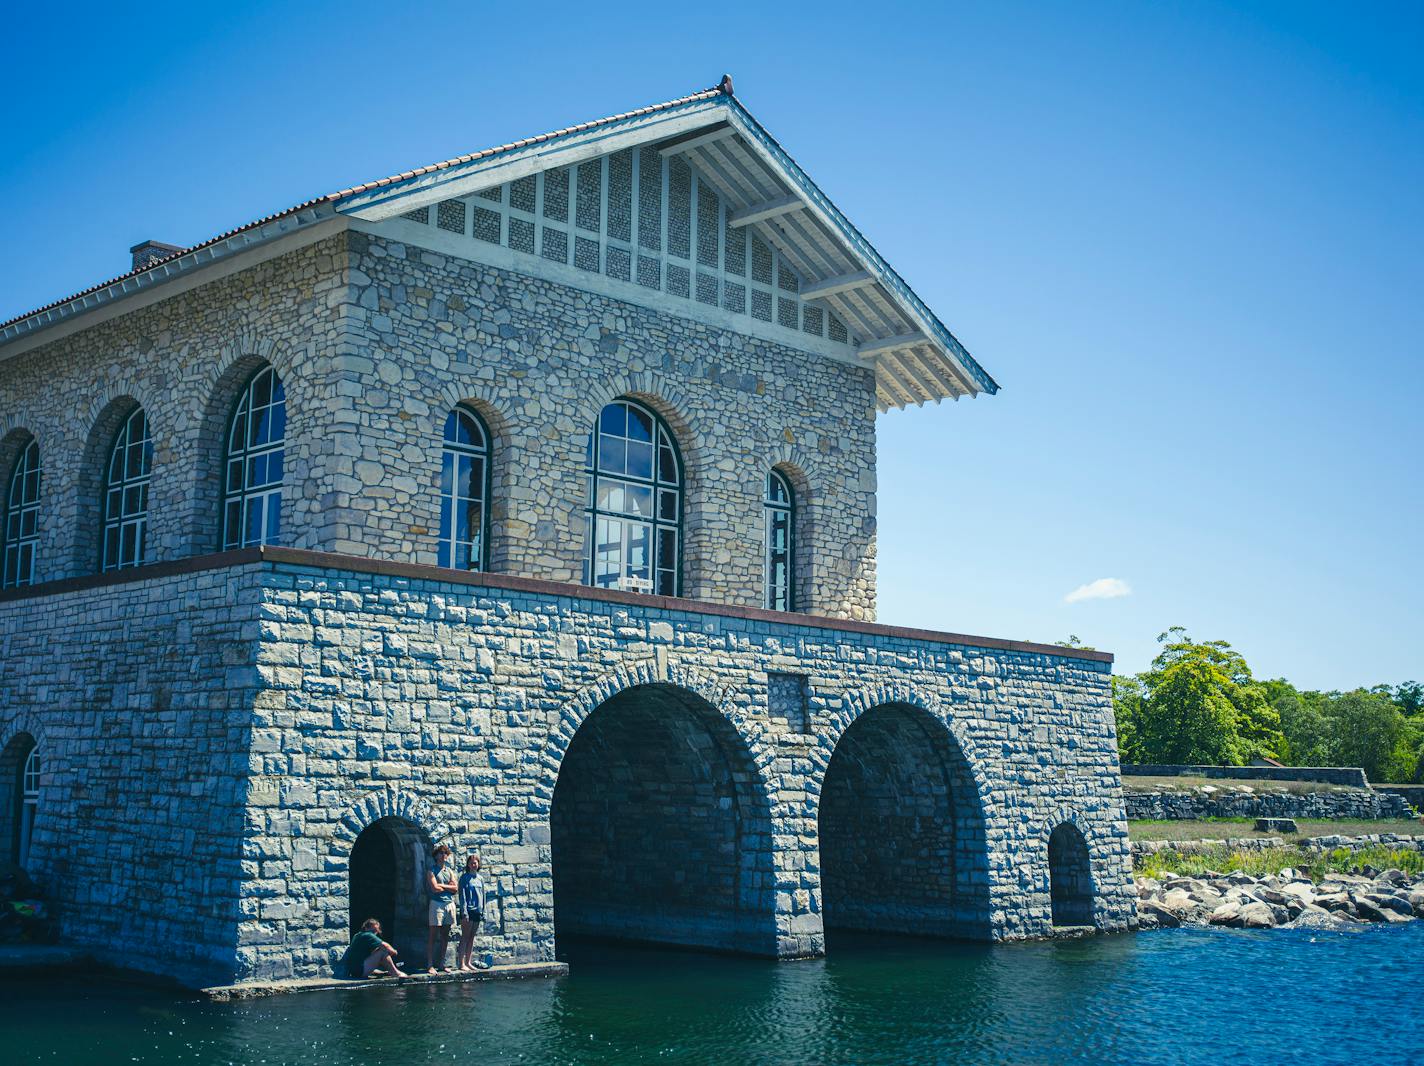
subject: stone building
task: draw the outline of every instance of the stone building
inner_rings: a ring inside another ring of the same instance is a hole
[[[1129,928],[1135,916],[1105,653],[875,624],[876,412],[997,391],[994,381],[734,96],[726,78],[718,88],[322,196],[190,248],[140,244],[130,273],[0,325],[0,475],[5,493],[0,602],[0,846],[50,888],[65,940],[99,950],[140,943],[151,967],[194,984],[327,973],[357,920],[380,915],[409,956],[425,935],[421,874],[433,841],[482,854],[490,879],[487,949],[499,960],[552,959],[558,935],[597,934],[795,958],[823,953],[827,927],[1001,939],[1050,935],[1056,925]]]

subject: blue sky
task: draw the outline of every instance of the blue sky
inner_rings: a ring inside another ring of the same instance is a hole
[[[1424,564],[1420,560],[1424,384],[1424,6],[1335,4],[621,5],[396,5],[301,4],[25,7],[9,15],[0,161],[0,319],[123,271],[129,245],[147,237],[184,244],[357,181],[703,88],[730,70],[741,97],[1003,385],[1000,395],[883,416],[880,423],[880,616],[885,622],[1048,641],[1074,634],[1118,654],[1120,671],[1142,669],[1167,625],[1235,642],[1260,674],[1327,688],[1424,678]],[[1131,594],[1065,603],[1070,591],[1111,577]]]

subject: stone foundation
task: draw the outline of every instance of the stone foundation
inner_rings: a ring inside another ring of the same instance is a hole
[[[419,866],[435,840],[483,856],[489,896],[481,947],[499,962],[550,961],[559,935],[594,933],[788,957],[820,954],[826,914],[858,928],[1009,939],[1052,934],[1049,835],[1067,822],[1085,843],[1090,924],[1120,930],[1136,921],[1105,655],[729,607],[277,549],[253,550],[9,595],[0,622],[0,652],[30,666],[0,676],[0,741],[29,732],[49,759],[36,832],[35,875],[51,888],[65,940],[102,950],[137,939],[152,946],[151,966],[199,984],[327,975],[350,937],[352,847],[373,824],[391,828],[402,857],[387,881],[395,938],[408,954],[421,942]],[[381,905],[361,872],[361,906]]]

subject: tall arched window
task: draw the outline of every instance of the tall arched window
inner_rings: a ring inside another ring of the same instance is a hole
[[[279,543],[280,536],[285,433],[285,395],[282,383],[272,367],[264,367],[250,379],[237,404],[228,428],[224,483],[223,550],[256,545]]]
[[[36,441],[31,439],[21,451],[7,484],[3,530],[3,567],[0,573],[0,587],[13,588],[33,584],[36,572],[36,558],[39,536],[39,509],[41,476],[39,449]]]
[[[773,470],[767,476],[764,501],[765,587],[765,605],[769,610],[794,611],[793,571],[794,549],[794,496],[788,480],[779,471]]]
[[[673,596],[680,594],[682,475],[680,458],[672,437],[662,420],[648,408],[629,400],[617,400],[603,407],[589,440],[587,452],[587,514],[584,572],[585,584]]]
[[[444,426],[440,483],[441,500],[438,560],[440,566],[468,570],[483,570],[487,568],[490,467],[490,437],[482,419],[472,410],[460,405],[449,413]]]
[[[153,446],[145,414],[141,408],[130,414],[117,434],[110,452],[105,475],[101,568],[105,571],[141,565],[145,559],[148,502]]]
[[[34,825],[38,808],[40,776],[40,763],[39,748],[32,747],[26,759],[18,782],[19,800],[15,838],[14,862],[24,868],[28,863]]]

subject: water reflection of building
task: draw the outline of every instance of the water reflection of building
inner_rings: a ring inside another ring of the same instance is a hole
[[[12,855],[35,827],[30,865],[55,891],[67,938],[96,945],[151,943],[159,968],[196,982],[325,972],[356,919],[380,913],[408,946],[424,933],[419,879],[433,840],[483,853],[494,891],[487,923],[497,957],[551,958],[557,930],[794,957],[821,953],[825,925],[990,939],[1040,936],[1062,923],[1124,928],[1134,914],[1109,697],[1107,654],[875,625],[875,412],[998,391],[990,377],[723,84],[712,90],[325,196],[188,249],[140,244],[130,274],[0,326],[0,468],[6,481],[0,720]],[[943,566],[974,566],[973,548],[945,530]]]

